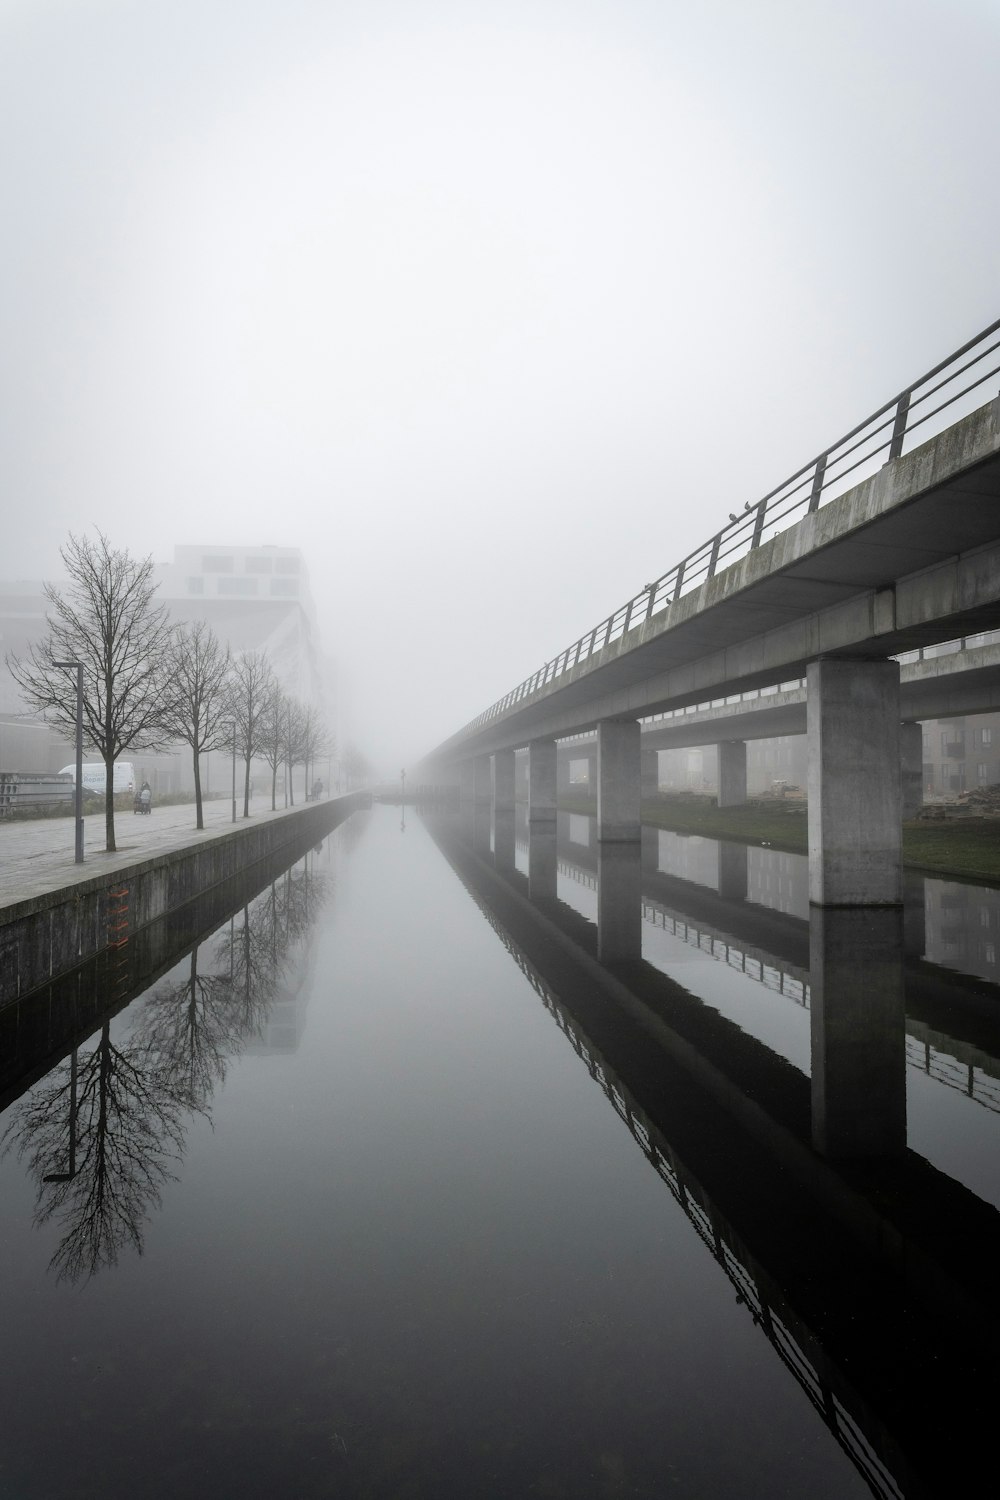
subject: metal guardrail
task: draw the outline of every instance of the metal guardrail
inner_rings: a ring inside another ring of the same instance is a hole
[[[908,439],[919,431],[921,441],[934,434],[924,426],[1000,372],[1000,360],[983,369],[1000,348],[1000,318],[757,501],[746,503],[741,514],[730,513],[729,523],[550,660],[462,728],[459,736],[475,731],[528,700],[562,676],[657,615],[665,614],[682,597],[874,471],[883,463],[901,456]]]

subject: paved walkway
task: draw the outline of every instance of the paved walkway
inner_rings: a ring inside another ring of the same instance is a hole
[[[225,799],[204,803],[205,830],[195,829],[195,803],[154,807],[147,817],[127,811],[115,811],[116,853],[105,853],[105,820],[103,811],[85,816],[85,862],[77,866],[74,857],[74,821],[72,817],[23,821],[0,820],[0,908],[93,878],[167,852],[220,836],[233,828],[231,800]],[[262,797],[252,803],[251,820],[242,819],[242,800],[237,805],[237,827],[285,813],[283,806],[275,815]]]

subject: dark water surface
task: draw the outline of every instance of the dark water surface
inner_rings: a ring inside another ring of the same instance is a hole
[[[2,1500],[84,1497],[747,1497],[965,1494],[991,1428],[995,1308],[987,1305],[998,1235],[998,1000],[990,970],[996,894],[928,882],[906,924],[906,1023],[893,1035],[887,1098],[902,1088],[904,1139],[896,1150],[844,1166],[815,1145],[815,935],[791,858],[754,850],[746,873],[709,843],[648,833],[642,860],[642,963],[601,965],[596,958],[597,864],[591,823],[560,819],[556,900],[529,899],[524,820],[509,849],[494,831],[383,808],[355,816],[125,1006],[116,1008],[52,1071],[4,1094],[0,1172],[3,1364]],[[834,1069],[825,1108],[836,1118]]]

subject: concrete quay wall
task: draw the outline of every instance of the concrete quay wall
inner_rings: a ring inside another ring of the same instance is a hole
[[[358,808],[371,805],[368,792],[352,792],[245,824],[124,867],[119,867],[0,908],[0,1007],[113,946],[286,847],[320,841]]]

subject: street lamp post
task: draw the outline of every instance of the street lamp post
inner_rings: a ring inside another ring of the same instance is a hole
[[[56,667],[76,670],[76,733],[75,756],[75,863],[84,863],[83,787],[82,781],[83,747],[83,664],[77,661],[53,662]]]

